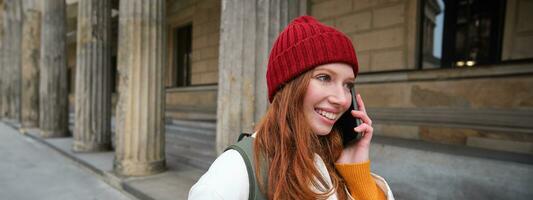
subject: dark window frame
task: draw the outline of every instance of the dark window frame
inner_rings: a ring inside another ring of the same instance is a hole
[[[423,68],[423,46],[424,18],[424,0],[418,0],[416,18],[417,21],[415,47],[414,51],[415,69],[404,69],[381,71],[363,72],[363,82],[357,82],[364,84],[381,84],[386,83],[430,81],[439,81],[473,79],[492,77],[522,76],[531,72],[520,70],[516,71],[517,68],[528,69],[530,64],[533,63],[533,58],[527,58],[501,61],[501,50],[500,50],[498,62],[487,64],[482,64],[476,65],[477,68],[476,73],[445,73],[449,70],[465,70],[470,68]],[[438,143],[417,139],[408,139],[390,136],[381,136],[377,135],[375,139],[377,143],[398,146],[402,146],[429,151],[473,157],[484,158],[494,160],[531,164],[533,156],[525,153],[519,153],[503,150],[495,150],[456,144],[450,144]],[[500,47],[503,47],[503,37],[505,22],[506,8],[501,8],[502,12],[501,34],[498,40]],[[494,73],[495,70],[486,69],[495,66],[512,70],[510,71],[502,70],[503,72]],[[412,73],[416,76],[407,76]],[[515,64],[528,64],[519,66]]]
[[[440,68],[424,68],[424,56],[423,52],[424,44],[424,29],[425,22],[424,18],[425,14],[425,7],[427,0],[419,0],[417,10],[417,23],[418,21],[417,30],[415,56],[415,66],[416,70],[434,70],[451,68],[456,69],[461,69],[453,66],[451,59],[455,56],[450,48],[454,48],[454,42],[449,42],[454,40],[454,36],[456,32],[452,32],[446,29],[446,24],[455,21],[450,19],[458,16],[452,15],[445,16],[442,43],[442,54]],[[488,62],[477,63],[476,66],[480,67],[487,66],[491,66],[501,64],[524,63],[529,63],[533,62],[533,58],[527,58],[508,60],[503,60],[501,59],[503,48],[503,34],[504,34],[507,0],[500,0],[498,8],[500,15],[498,16],[496,25],[491,27],[491,34],[494,34],[493,38],[490,42],[491,49],[491,60]],[[445,0],[451,2],[455,2],[459,0]],[[451,13],[456,13],[456,10],[452,10]],[[447,17],[450,20],[446,20]],[[448,25],[449,27],[454,25]]]
[[[189,23],[179,26],[173,27],[171,32],[174,39],[172,44],[173,48],[172,57],[172,62],[171,66],[174,70],[172,76],[171,84],[169,88],[176,88],[193,86],[191,82],[191,78],[192,64],[191,60],[192,48],[192,23]],[[182,65],[178,64],[182,62]]]

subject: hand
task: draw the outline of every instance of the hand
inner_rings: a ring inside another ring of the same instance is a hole
[[[360,118],[362,120],[362,124],[354,128],[354,134],[358,134],[356,133],[359,132],[363,135],[358,141],[343,149],[341,155],[337,161],[337,163],[342,163],[346,164],[351,163],[361,163],[365,162],[369,160],[369,152],[370,144],[373,133],[372,122],[367,113],[363,102],[361,96],[357,93],[356,99],[359,106],[358,110],[352,110],[351,113],[354,117]]]

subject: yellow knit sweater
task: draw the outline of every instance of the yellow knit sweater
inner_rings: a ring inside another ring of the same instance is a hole
[[[367,162],[352,164],[335,164],[336,168],[340,174],[344,179],[349,190],[351,195],[357,200],[386,200],[385,194],[376,184],[370,173],[370,161],[365,161]]]

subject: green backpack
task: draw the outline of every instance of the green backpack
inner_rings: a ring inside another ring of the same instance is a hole
[[[244,133],[240,135],[237,143],[229,146],[225,151],[232,149],[237,151],[242,157],[245,163],[247,169],[249,181],[249,200],[267,200],[266,195],[261,192],[257,181],[255,175],[255,170],[254,166],[255,162],[254,157],[253,144],[254,138],[249,134]],[[261,176],[266,178],[266,171],[263,169],[268,169],[266,163],[262,161],[261,171],[263,176]]]

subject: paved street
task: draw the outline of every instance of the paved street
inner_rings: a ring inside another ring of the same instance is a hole
[[[79,200],[112,199],[128,199],[128,197],[99,179],[95,175],[88,171],[81,168],[71,161],[58,154],[48,147],[20,134],[12,128],[0,122],[0,199],[8,199],[19,200],[42,199],[67,200],[75,199]]]

